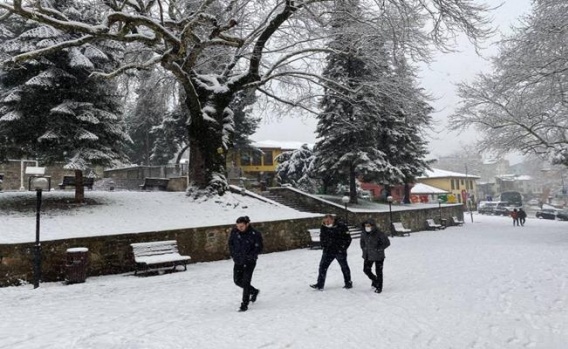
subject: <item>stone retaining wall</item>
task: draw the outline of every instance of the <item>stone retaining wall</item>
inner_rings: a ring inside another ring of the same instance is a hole
[[[87,275],[91,276],[122,273],[133,271],[135,267],[130,246],[131,243],[165,240],[177,240],[181,255],[190,255],[193,263],[220,260],[229,258],[227,243],[229,232],[233,225],[181,229],[141,233],[47,241],[42,241],[42,281],[54,281],[65,280],[65,271],[66,249],[74,247],[87,247],[89,251],[89,263]],[[254,223],[254,227],[260,230],[264,235],[265,253],[295,249],[309,246],[309,236],[307,229],[319,226],[321,221],[320,217],[291,220]],[[33,242],[23,244],[0,244],[0,286],[16,285],[31,281],[33,277]]]

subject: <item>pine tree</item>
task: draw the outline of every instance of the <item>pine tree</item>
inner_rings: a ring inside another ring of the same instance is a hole
[[[134,92],[130,93],[127,100],[131,101],[126,114],[126,122],[129,135],[133,142],[128,147],[126,151],[131,161],[136,164],[155,165],[163,165],[174,156],[178,149],[175,140],[167,141],[171,145],[162,144],[156,145],[161,141],[160,137],[164,137],[173,133],[168,128],[172,122],[177,125],[177,119],[182,117],[177,110],[171,108],[179,102],[179,86],[161,69],[156,68],[149,71],[143,71],[128,79],[128,83],[135,86]],[[185,132],[185,119],[179,122],[182,132]],[[163,151],[157,155],[154,150]],[[167,149],[172,149],[167,151],[167,155],[163,152]],[[166,119],[166,125],[162,125]]]
[[[358,21],[344,20],[344,18],[359,18],[359,1],[349,0],[338,2],[336,18],[333,26],[335,39],[328,45],[335,52],[328,55],[323,77],[334,84],[326,83],[325,94],[320,104],[323,111],[318,117],[318,125],[316,130],[319,140],[316,144],[318,162],[318,172],[324,182],[324,193],[332,183],[348,183],[351,204],[357,202],[356,178],[358,174],[370,174],[382,171],[398,171],[390,165],[384,152],[377,147],[376,137],[373,131],[377,124],[377,115],[374,103],[376,73],[372,71],[369,57],[365,55],[363,47],[370,43],[361,39],[361,32],[358,28]]]
[[[307,192],[315,192],[317,184],[314,174],[315,164],[316,159],[314,153],[306,143],[298,149],[291,151],[287,151],[277,156],[275,160],[279,163],[276,170],[278,180],[280,184],[290,184],[294,187]]]
[[[433,110],[427,103],[428,98],[421,90],[415,87],[416,80],[403,58],[399,58],[392,69],[390,69],[389,80],[383,80],[383,84],[387,85],[389,93],[377,93],[374,97],[379,100],[375,109],[378,115],[376,131],[377,146],[384,152],[389,163],[397,171],[391,171],[387,166],[385,170],[363,175],[365,179],[380,183],[388,187],[399,184],[405,184],[405,203],[410,203],[410,188],[409,184],[414,182],[415,178],[423,173],[428,166],[425,158],[428,153],[426,141],[422,132],[430,123],[431,119],[430,114]]]
[[[129,141],[121,115],[120,103],[115,84],[106,80],[89,79],[90,71],[104,67],[113,68],[122,54],[122,47],[112,42],[101,41],[97,44],[86,44],[47,54],[40,59],[27,61],[20,66],[2,70],[0,77],[0,123],[1,153],[7,156],[36,158],[46,165],[58,161],[65,161],[65,168],[75,171],[77,185],[75,199],[79,202],[83,201],[82,171],[93,165],[117,165],[127,160],[123,152],[124,143]],[[1,43],[0,50],[7,55],[19,54],[74,38],[72,34],[65,34],[50,26],[31,24],[31,27],[18,25],[13,29],[14,37]],[[79,20],[96,17],[96,13],[89,9],[72,7],[65,1],[55,1],[57,6],[65,16]]]

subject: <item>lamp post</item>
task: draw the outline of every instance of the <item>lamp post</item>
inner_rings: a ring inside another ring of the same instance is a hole
[[[347,209],[347,205],[350,200],[349,196],[343,196],[341,199],[341,200],[344,205],[346,213],[346,225],[348,225],[348,219],[349,211]]]
[[[442,199],[438,198],[439,208],[439,214],[440,220],[440,224],[442,224],[442,214],[441,207]]]
[[[393,197],[389,195],[387,198],[387,199],[389,206],[389,216],[390,230],[390,234],[392,238],[393,236],[393,222],[392,211],[392,207]]]
[[[42,200],[42,191],[48,188],[49,184],[47,178],[42,177],[38,177],[33,179],[31,184],[34,190],[36,190],[36,230],[35,239],[34,254],[33,279],[34,289],[39,287],[41,276],[41,254],[40,231],[40,216]]]

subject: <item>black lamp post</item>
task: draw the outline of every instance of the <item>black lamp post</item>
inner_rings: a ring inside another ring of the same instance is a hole
[[[40,231],[40,216],[42,200],[42,191],[48,188],[49,184],[47,178],[42,177],[38,177],[32,179],[32,186],[36,191],[36,228],[35,239],[34,254],[33,279],[34,289],[39,287],[40,282],[41,278],[41,254]]]
[[[442,224],[442,214],[441,207],[442,199],[438,198],[439,208],[440,224]]]
[[[343,196],[341,199],[341,200],[344,205],[346,213],[346,225],[348,225],[349,211],[347,209],[347,205],[350,199],[349,196]]]
[[[390,232],[391,238],[394,234],[393,226],[392,207],[393,198],[392,196],[388,196],[387,199],[389,206],[389,214]]]

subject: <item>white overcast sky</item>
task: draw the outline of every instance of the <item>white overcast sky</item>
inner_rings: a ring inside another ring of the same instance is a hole
[[[461,149],[463,145],[472,144],[475,140],[476,134],[473,129],[460,133],[447,131],[447,118],[454,110],[459,101],[456,92],[455,83],[465,80],[471,80],[475,74],[484,71],[490,71],[490,65],[487,59],[497,52],[494,46],[488,41],[482,45],[487,48],[481,51],[482,57],[477,55],[472,45],[463,36],[458,43],[459,52],[436,55],[434,63],[423,67],[421,85],[437,99],[431,103],[437,111],[433,114],[435,132],[431,132],[429,149],[432,157],[451,154]],[[277,120],[273,118],[262,121],[257,132],[251,138],[256,141],[272,140],[279,141],[294,141],[310,143],[315,143],[315,132],[316,122],[315,118],[303,118],[290,116]],[[531,0],[505,0],[501,1],[485,0],[493,6],[502,3],[501,7],[492,12],[493,26],[497,28],[498,33],[509,33],[512,25],[516,24],[522,15],[529,13],[531,6]],[[500,34],[496,34],[492,41],[500,39]]]

